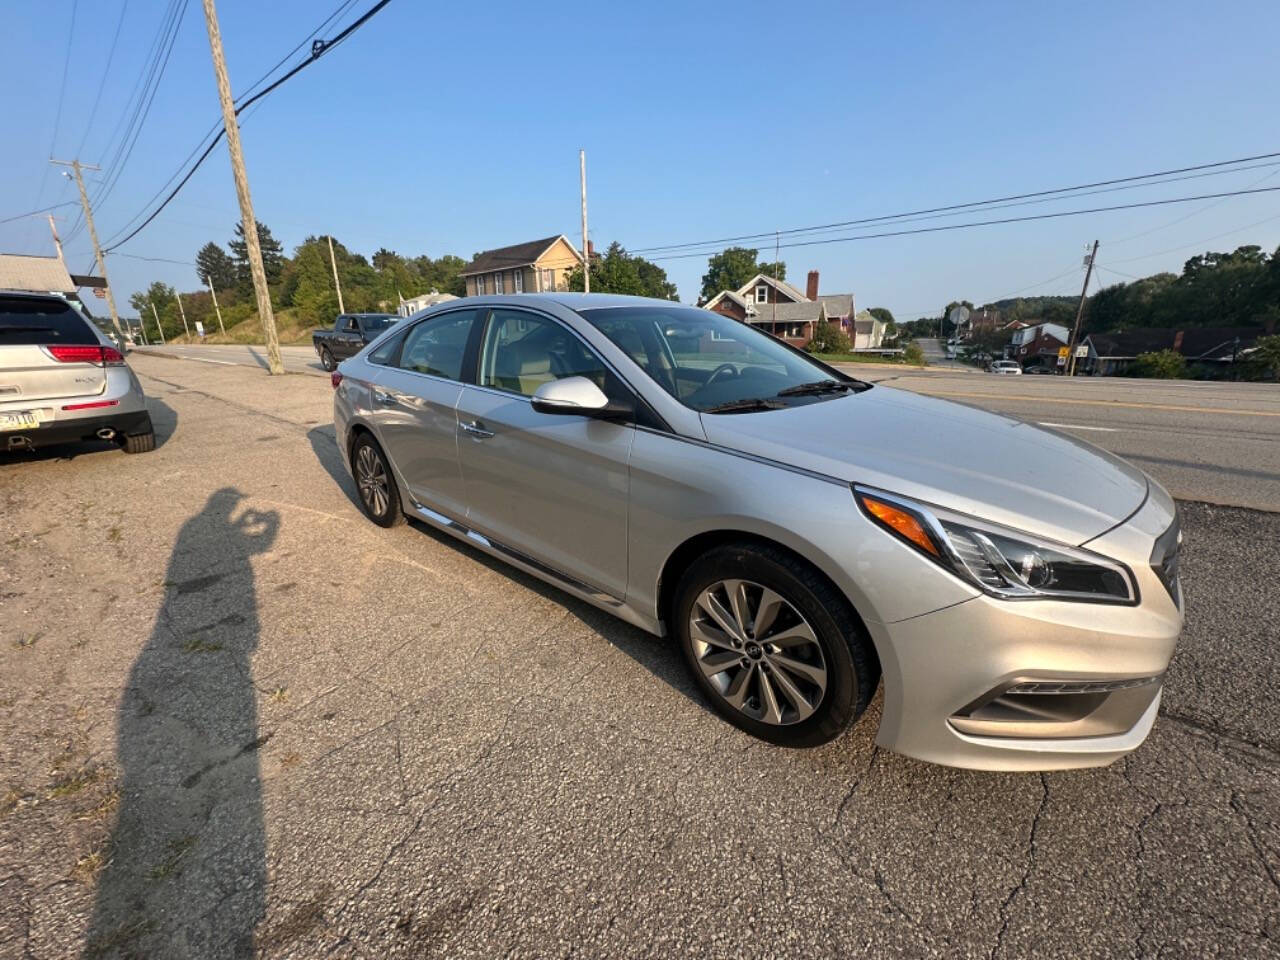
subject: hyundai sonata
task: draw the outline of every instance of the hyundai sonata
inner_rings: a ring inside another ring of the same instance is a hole
[[[432,308],[398,324],[334,372],[336,436],[368,517],[384,527],[411,517],[467,541],[651,633],[674,636],[698,686],[721,716],[757,737],[790,747],[831,741],[862,714],[882,679],[884,690],[878,744],[937,764],[1028,771],[1106,764],[1139,746],[1155,722],[1165,672],[1183,621],[1177,562],[1180,537],[1174,501],[1138,469],[1081,441],[1018,420],[850,378],[748,324],[672,302],[605,295],[541,294],[469,298]]]

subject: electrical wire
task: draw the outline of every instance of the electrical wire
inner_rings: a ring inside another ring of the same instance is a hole
[[[634,254],[665,251],[747,240],[769,239],[777,235],[790,235],[897,220],[904,218],[993,205],[1013,201],[1064,194],[1071,194],[1079,191],[1147,180],[1204,170],[1235,166],[1262,160],[1270,160],[1280,157],[1280,151],[1258,155],[1100,181],[1072,186],[957,204],[952,204],[900,213],[783,230],[772,230],[759,233],[691,242],[655,245],[635,248],[629,251]]]
[[[107,242],[110,243],[125,232],[145,214],[147,210],[182,173],[185,168],[202,148],[207,147],[207,142],[211,136],[215,138],[223,121],[217,119],[174,172],[137,213],[118,230]],[[274,65],[265,72],[236,98],[237,101],[247,96],[287,60],[334,20],[354,4],[355,0],[345,0],[335,10]]]
[[[1184,222],[1225,202],[1225,199],[1219,199],[1171,221],[1133,235],[1121,239],[1103,241],[1110,247],[1129,242]],[[1275,176],[1280,170],[1273,171],[1248,184],[1249,188],[1255,186]],[[1240,169],[1256,169],[1256,167],[1248,167]]]
[[[78,10],[78,0],[73,0],[72,9],[64,58],[64,62],[57,107],[55,114],[55,122],[48,155],[53,156],[61,121],[69,72],[70,55],[74,37],[75,26]]]
[[[8,217],[0,220],[0,224],[8,223],[30,217],[36,216],[62,207],[71,206],[79,206],[78,201],[67,201],[58,203],[22,214]]]
[[[128,0],[122,0],[120,13],[112,40],[107,59],[84,133],[76,151],[77,157],[81,154],[92,130],[111,69],[128,6]]]
[[[235,108],[237,115],[276,89],[308,66],[316,62],[325,54],[341,43],[388,4],[392,0],[380,0],[360,17],[349,25],[332,40],[314,48],[309,57],[295,66],[279,78]],[[127,243],[153,221],[191,178],[225,133],[225,127],[215,137],[192,167],[156,209],[137,227],[122,239],[106,247],[109,252]]]
[[[1179,251],[1188,249],[1265,224],[1280,219],[1280,214],[1276,214],[1255,222],[1185,244],[1147,254],[1111,261],[1121,263],[1129,263],[1152,258]]]
[[[1043,220],[1130,209],[1150,207],[1224,197],[1247,195],[1280,191],[1280,187],[1268,187],[1201,195],[1046,213],[956,224],[950,224],[896,231],[891,231],[795,242],[779,245],[780,250],[837,243],[956,230],[976,227]],[[654,256],[646,258],[657,261],[704,257],[718,251],[714,248],[695,252]]]

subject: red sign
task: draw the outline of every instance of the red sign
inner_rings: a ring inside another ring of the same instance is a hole
[[[94,296],[100,299],[105,299],[106,293],[105,288],[95,287],[93,291]]]

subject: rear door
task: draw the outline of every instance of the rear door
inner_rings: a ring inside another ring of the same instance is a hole
[[[44,402],[102,394],[106,387],[106,369],[100,357],[93,363],[93,351],[102,347],[102,342],[79,313],[67,303],[53,298],[0,297],[0,412],[26,411],[41,406]]]
[[[460,521],[467,512],[457,452],[457,426],[456,407],[462,391],[461,382],[469,338],[477,311],[473,308],[448,312],[415,324],[405,334],[397,356],[380,369],[373,379],[373,416],[376,432],[394,467],[417,502]]]
[[[586,376],[612,397],[627,389],[571,330],[549,317],[516,308],[492,309],[479,342],[476,383],[465,387],[458,405],[458,450],[469,508],[467,525],[551,569],[616,598],[625,598],[628,550],[627,539],[630,452],[635,434],[635,425],[570,415],[538,413],[529,399],[542,383],[569,376]]]

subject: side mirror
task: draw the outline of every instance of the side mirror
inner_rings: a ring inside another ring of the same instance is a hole
[[[535,411],[546,414],[574,415],[604,419],[611,419],[629,415],[633,412],[628,404],[612,403],[600,388],[590,379],[580,376],[573,376],[548,382],[539,387],[532,397],[532,406]]]

